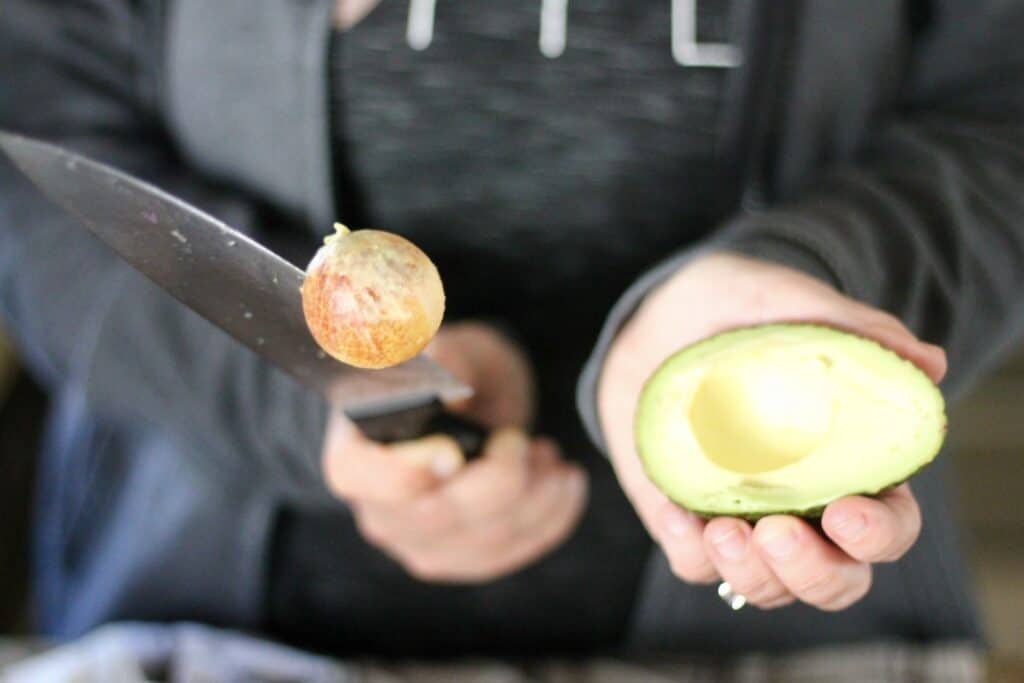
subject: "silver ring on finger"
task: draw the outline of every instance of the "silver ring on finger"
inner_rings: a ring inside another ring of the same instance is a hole
[[[720,598],[734,611],[739,610],[747,604],[747,598],[739,593],[735,592],[729,582],[723,581],[718,585],[717,592]]]

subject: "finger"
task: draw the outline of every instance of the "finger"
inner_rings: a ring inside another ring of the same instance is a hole
[[[401,501],[394,505],[379,504],[362,506],[362,512],[369,517],[368,523],[395,543],[422,545],[436,543],[437,539],[469,526],[477,526],[517,504],[527,486],[532,470],[553,465],[557,460],[557,448],[549,438],[532,444],[519,432],[509,430],[496,433],[488,441],[483,457],[465,468],[461,474],[413,501]],[[524,457],[518,450],[524,446],[528,453]]]
[[[947,372],[948,368],[948,361],[946,352],[942,347],[935,345],[922,342],[919,352],[911,360],[925,371],[925,372],[934,383],[938,384],[943,379]]]
[[[500,556],[524,534],[532,534],[535,527],[542,525],[559,498],[565,494],[565,488],[571,484],[568,478],[575,472],[583,473],[578,467],[565,464],[554,458],[546,462],[540,458],[531,468],[529,479],[525,489],[515,503],[503,513],[484,518],[477,517],[463,524],[458,533],[445,541],[457,551],[472,557],[482,554]]]
[[[467,322],[445,326],[425,351],[459,378],[474,388],[474,394],[466,400],[449,404],[451,410],[472,417],[493,428],[508,426],[526,427],[531,422],[534,400],[534,389],[530,364],[521,349],[492,327],[478,323]]]
[[[792,603],[796,599],[752,545],[751,541],[752,529],[748,523],[740,519],[721,517],[712,520],[706,525],[703,538],[706,552],[720,575],[738,593],[746,598],[747,602],[761,608],[773,608]]]
[[[516,503],[526,489],[530,474],[532,452],[537,448],[521,430],[506,428],[493,433],[485,446],[482,457],[465,467],[461,473],[450,481],[439,493],[452,502],[460,515],[470,524],[475,520],[483,520],[500,513],[510,506]],[[547,450],[552,446],[546,444],[540,449]]]
[[[457,532],[463,525],[460,515],[451,501],[436,491],[431,491],[412,501],[399,503],[358,503],[353,505],[361,531],[368,540],[394,545],[423,546],[436,543],[440,539]]]
[[[720,578],[719,574],[705,550],[703,541],[705,526],[704,520],[691,512],[682,509],[670,502],[664,502],[657,514],[656,529],[656,537],[675,575],[686,582],[698,584],[710,583]]]
[[[377,547],[386,550],[395,545],[399,536],[400,527],[395,524],[393,516],[379,505],[374,503],[361,503],[357,502],[350,504],[353,514],[357,529],[364,540]]]
[[[935,383],[940,382],[947,370],[947,360],[945,352],[941,347],[921,341],[897,318],[886,314],[881,314],[874,309],[868,309],[871,321],[861,329],[853,330],[876,341],[917,366]]]
[[[545,554],[565,539],[576,525],[585,506],[587,485],[585,474],[579,468],[560,466],[536,485],[522,507],[530,512],[516,521],[494,519],[491,524],[470,530],[444,544],[409,552],[404,548],[396,551],[411,574],[422,580],[437,582],[477,583],[491,580],[519,569]]]
[[[556,442],[549,438],[544,436],[535,437],[532,457],[532,465],[534,470],[546,470],[555,465],[561,462],[561,451]]]
[[[859,562],[832,545],[802,520],[788,516],[777,515],[761,519],[755,527],[753,535],[755,546],[774,573],[795,597],[806,603],[827,611],[844,609],[864,596],[870,587],[871,579],[870,566]]]
[[[549,515],[558,508],[559,503],[563,497],[576,498],[582,501],[586,496],[588,479],[584,470],[580,466],[557,463],[545,469],[538,469],[531,479],[530,484],[522,500],[510,514],[503,518],[495,518],[496,524],[489,530],[484,528],[483,532],[500,543],[506,536],[510,541],[515,537],[530,536],[549,522]]]
[[[364,536],[391,543],[401,543],[412,547],[437,543],[439,539],[465,528],[484,525],[493,517],[509,513],[510,508],[520,505],[532,480],[552,471],[559,462],[558,448],[550,439],[539,438],[532,445],[528,461],[512,463],[512,468],[502,468],[494,452],[466,468],[464,472],[449,482],[411,501],[402,501],[397,504],[361,503],[358,510],[361,528],[367,528]],[[496,434],[492,439],[492,446],[504,451],[518,446],[518,439]],[[481,502],[476,503],[471,499],[480,496]]]
[[[922,521],[920,509],[908,485],[904,484],[882,494],[875,499],[857,496],[844,498],[828,505],[823,516],[822,525],[827,535],[850,556],[862,562],[890,562],[899,559],[911,548],[920,534]]]
[[[333,494],[348,501],[400,502],[410,500],[436,487],[440,481],[458,469],[463,459],[456,443],[448,437],[433,436],[414,441],[385,446],[365,438],[350,421],[342,416],[330,418],[326,437],[322,464],[326,485]]]
[[[534,524],[521,527],[518,543],[512,544],[504,558],[494,560],[490,567],[484,566],[485,576],[499,576],[521,568],[548,553],[567,539],[578,524],[585,508],[588,492],[587,476],[581,468],[573,467],[560,478],[559,490],[551,494],[544,514],[538,515]]]
[[[428,547],[421,547],[421,555],[437,557],[449,566],[470,567],[482,575],[488,572],[482,568],[498,566],[513,548],[523,545],[523,536],[534,537],[537,529],[552,520],[552,512],[566,495],[572,496],[575,484],[569,478],[584,475],[581,469],[553,461],[550,465],[533,468],[527,489],[514,509],[504,516],[497,516],[463,527],[453,534]]]
[[[423,351],[424,355],[431,358],[459,380],[466,385],[476,388],[477,383],[476,368],[467,355],[460,351],[460,345],[453,337],[459,325],[445,325]],[[471,406],[473,395],[456,401],[447,401],[446,404],[450,410],[457,412],[464,412]]]
[[[443,434],[431,434],[418,438],[384,445],[384,449],[390,458],[397,459],[410,466],[430,470],[438,480],[449,480],[466,465],[464,454],[453,437]]]

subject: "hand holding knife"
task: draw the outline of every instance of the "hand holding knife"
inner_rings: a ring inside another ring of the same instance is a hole
[[[423,581],[485,582],[519,569],[555,547],[570,534],[583,513],[587,498],[587,475],[582,468],[565,460],[553,440],[524,433],[530,381],[529,365],[498,333],[474,322],[445,327],[435,339],[437,352],[455,366],[461,359],[488,410],[472,410],[484,422],[511,425],[491,433],[476,423],[444,410],[444,405],[467,400],[474,390],[422,354],[397,366],[378,370],[358,369],[334,359],[322,350],[312,336],[303,311],[301,290],[306,274],[250,238],[184,202],[140,180],[54,145],[0,132],[0,147],[35,184],[128,262],[178,300],[323,397],[335,410],[328,421],[322,457],[324,482],[333,495],[348,506],[363,537]],[[495,410],[494,397],[519,410]]]

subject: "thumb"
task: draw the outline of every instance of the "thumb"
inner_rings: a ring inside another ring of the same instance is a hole
[[[945,375],[948,367],[946,354],[943,348],[923,341],[918,338],[901,324],[884,324],[870,327],[861,333],[876,341],[905,359],[913,363],[927,375],[937,385]]]
[[[925,371],[932,380],[937,384],[942,380],[948,369],[948,363],[946,353],[942,347],[924,342],[919,342],[920,347],[915,354],[915,358],[911,360]]]
[[[451,327],[443,327],[424,350],[424,354],[440,365],[460,381],[473,388],[475,393],[478,389],[477,368],[463,347],[458,336],[453,334]],[[456,411],[467,411],[472,404],[475,394],[458,401],[451,401],[446,404],[449,409]]]
[[[535,391],[531,366],[522,349],[495,328],[481,322],[464,322],[450,325],[442,329],[424,352],[474,389],[474,394],[464,402],[448,404],[448,408],[492,427],[516,426],[524,427],[531,422],[535,399]]]
[[[437,487],[443,479],[455,473],[461,466],[463,457],[455,441],[443,435],[433,435],[414,440],[385,445],[367,439],[349,419],[339,412],[329,418],[322,458],[322,466],[326,485],[335,496],[350,502],[401,503],[413,499]]]
[[[392,444],[385,447],[391,457],[399,459],[411,467],[430,470],[433,475],[439,480],[450,478],[465,464],[465,458],[457,442],[452,437],[442,434],[433,434],[416,439]]]

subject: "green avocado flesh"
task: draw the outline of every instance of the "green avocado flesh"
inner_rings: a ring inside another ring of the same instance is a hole
[[[815,324],[778,324],[744,328],[719,334],[682,349],[665,361],[646,383],[637,406],[634,424],[636,447],[649,477],[668,497],[685,508],[705,516],[731,515],[753,519],[780,512],[815,518],[829,502],[850,494],[872,495],[904,481],[936,457],[947,431],[943,397],[937,387],[917,367],[871,340]]]

